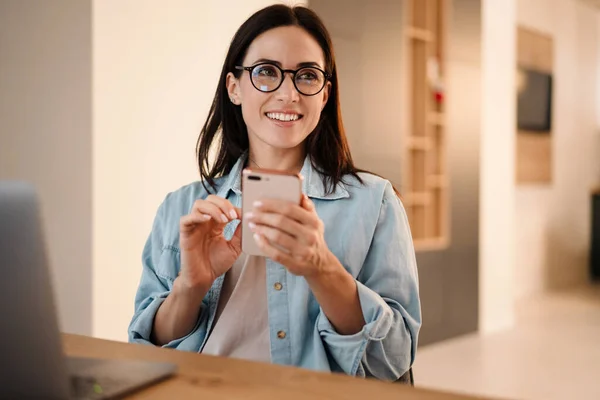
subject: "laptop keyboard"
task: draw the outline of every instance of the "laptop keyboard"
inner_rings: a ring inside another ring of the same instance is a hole
[[[108,392],[114,392],[115,387],[117,387],[122,383],[117,380],[109,379],[106,378],[102,379],[102,384],[99,383],[97,379],[87,376],[71,376],[70,380],[71,386],[71,394],[74,399],[104,399]]]

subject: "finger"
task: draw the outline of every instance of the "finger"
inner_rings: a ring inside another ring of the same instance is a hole
[[[197,201],[194,205],[192,213],[199,214],[205,214],[210,215],[212,219],[216,222],[220,224],[224,224],[229,222],[229,218],[225,215],[219,207],[213,203],[206,201]]]
[[[181,217],[180,222],[180,231],[187,232],[194,229],[196,225],[205,223],[211,219],[211,215],[201,214],[189,214]]]
[[[229,220],[234,220],[239,218],[238,212],[229,200],[213,195],[209,195],[206,199],[207,202],[211,203],[216,205]]]
[[[278,229],[267,226],[261,225],[257,225],[250,221],[249,226],[252,231],[266,238],[271,244],[275,244],[279,247],[284,251],[288,253],[299,253],[299,241],[294,237]]]
[[[278,263],[291,268],[297,267],[296,262],[292,256],[282,251],[271,244],[265,237],[260,234],[254,234],[254,238],[257,244],[263,253],[269,258]]]
[[[258,211],[247,213],[244,217],[255,224],[267,226],[278,229],[294,237],[300,237],[305,235],[308,233],[308,229],[300,223],[290,218],[285,215],[273,213],[269,213]]]
[[[314,203],[310,200],[308,196],[304,194],[302,198],[301,205],[304,209],[310,212],[314,211],[315,209]]]
[[[313,227],[318,229],[319,231],[323,229],[323,223],[316,212],[316,208],[313,201],[306,195],[303,196],[301,203],[301,207],[307,211],[310,215],[310,221],[308,224]]]
[[[304,209],[298,204],[286,201],[274,199],[262,199],[253,204],[254,208],[262,212],[267,212],[286,215],[286,216],[303,224],[311,223],[311,213]]]

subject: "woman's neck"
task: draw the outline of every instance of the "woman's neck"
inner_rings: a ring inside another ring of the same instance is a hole
[[[248,167],[252,168],[267,169],[297,173],[302,169],[305,158],[305,153],[301,145],[299,148],[291,149],[272,149],[268,150],[262,149],[258,150],[251,147],[249,151]]]

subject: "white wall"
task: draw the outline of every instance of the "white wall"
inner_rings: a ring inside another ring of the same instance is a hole
[[[354,160],[359,167],[371,170],[386,177],[399,187],[401,179],[401,162],[402,158],[401,135],[402,87],[401,76],[402,37],[403,1],[373,0],[367,3],[362,0],[311,0],[310,5],[324,21],[332,37],[338,65],[344,67],[339,70],[340,96],[343,119]]]
[[[596,64],[596,103],[596,113],[595,136],[595,145],[593,148],[594,154],[600,154],[600,12],[596,12]],[[595,167],[592,177],[597,183],[596,187],[600,187],[600,161]]]
[[[40,197],[48,253],[50,261],[62,331],[82,334],[91,334],[91,138],[91,0],[55,0],[51,2],[40,0],[1,0],[0,5],[0,179],[16,179],[28,181],[35,185]]]
[[[480,292],[479,325],[482,332],[490,332],[509,327],[514,323],[514,297],[513,293],[515,249],[514,227],[515,207],[514,171],[515,149],[515,137],[514,133],[516,101],[514,93],[515,81],[515,31],[516,9],[515,0],[483,0],[482,5],[482,120],[480,166],[480,264],[479,287]]]
[[[597,42],[596,47],[597,61],[596,72],[599,77],[600,75],[600,12],[596,12],[596,36]],[[597,81],[596,89],[597,91],[596,110],[598,110],[597,114],[596,123],[596,130],[598,134],[598,144],[600,144],[600,77]],[[596,177],[600,180],[600,164],[597,169],[597,173]],[[600,146],[596,149],[600,150]]]
[[[600,111],[598,100],[598,78],[600,71],[600,43],[598,39],[599,18],[597,10],[576,0],[519,0],[517,11],[518,24],[552,36],[554,40],[555,88],[552,146],[553,156],[553,182],[548,185],[516,186],[516,213],[517,217],[516,234],[517,253],[516,288],[517,298],[522,299],[547,289],[556,288],[582,283],[587,280],[590,221],[589,196],[591,187],[600,183],[599,135],[597,122]]]
[[[310,0],[310,6],[323,20],[329,31],[332,38],[338,70],[338,79],[340,83],[340,100],[344,124],[349,143],[355,162],[362,163],[362,148],[365,134],[361,131],[364,124],[364,113],[355,111],[362,109],[364,102],[364,96],[362,51],[363,45],[365,11],[366,5],[363,1],[353,0],[348,1],[340,0]],[[345,81],[352,84],[344,84]],[[343,4],[343,8],[339,6]]]
[[[195,143],[215,91],[220,71],[230,40],[240,24],[256,10],[276,2],[267,0],[232,0],[225,2],[189,0],[170,1],[167,8],[164,1],[154,0],[145,2],[114,0],[97,0],[93,7],[93,133],[93,279],[94,285],[93,308],[93,335],[118,340],[126,340],[126,330],[133,312],[133,300],[140,276],[142,247],[149,233],[157,207],[168,192],[197,179],[198,175],[195,160]]]

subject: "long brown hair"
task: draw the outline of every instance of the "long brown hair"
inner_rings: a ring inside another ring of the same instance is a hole
[[[255,13],[241,25],[233,38],[223,65],[217,89],[208,116],[197,141],[196,152],[199,169],[203,184],[208,183],[214,190],[214,179],[229,172],[238,159],[249,148],[248,133],[240,107],[234,105],[230,102],[226,86],[227,73],[232,72],[238,79],[243,71],[236,70],[235,65],[241,65],[250,45],[257,36],[271,29],[284,26],[298,26],[308,32],[320,45],[325,57],[325,70],[330,76],[331,87],[329,98],[321,114],[318,124],[305,140],[306,152],[310,155],[314,168],[321,173],[326,191],[333,192],[337,184],[343,181],[344,176],[350,175],[362,182],[357,173],[361,171],[356,168],[353,162],[342,122],[339,98],[337,70],[331,38],[321,19],[310,9],[300,6],[288,6],[279,4],[267,7]],[[209,152],[213,143],[217,145],[217,156],[213,166],[209,162]]]

